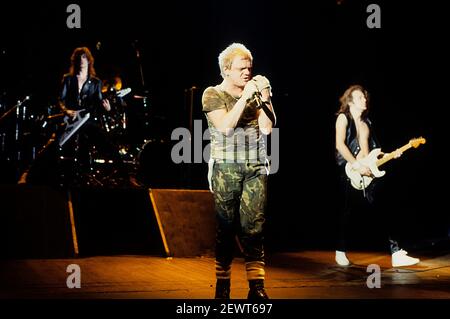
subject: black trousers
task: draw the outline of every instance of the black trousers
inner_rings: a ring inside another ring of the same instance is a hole
[[[395,216],[384,216],[384,210],[381,203],[380,192],[381,183],[376,178],[364,191],[354,189],[351,185],[350,181],[346,175],[343,166],[339,172],[339,194],[341,201],[338,225],[338,237],[336,250],[346,252],[352,218],[358,214],[366,214],[370,212],[375,215],[380,220],[380,224],[375,226],[380,228],[387,237],[391,254],[400,250],[397,240],[392,237],[397,223],[395,221]]]

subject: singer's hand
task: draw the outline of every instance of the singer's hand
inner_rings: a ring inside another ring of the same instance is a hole
[[[258,91],[260,91],[260,92],[265,89],[268,88],[270,89],[271,86],[269,81],[265,76],[257,75],[252,78],[252,79],[256,84]]]
[[[255,75],[252,79],[256,84],[258,90],[261,94],[261,97],[264,102],[270,101],[270,97],[272,96],[271,90],[271,86],[269,81],[266,77],[259,75]]]
[[[253,81],[249,81],[245,86],[242,95],[242,97],[247,101],[253,98],[254,94],[258,92],[259,92],[255,82]]]

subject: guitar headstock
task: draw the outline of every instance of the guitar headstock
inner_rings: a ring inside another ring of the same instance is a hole
[[[416,148],[422,144],[425,144],[426,143],[426,139],[422,137],[418,137],[420,138],[415,138],[410,140],[409,142],[412,147]]]
[[[131,88],[125,88],[127,89],[123,89],[116,92],[116,96],[120,98],[121,98],[125,96],[131,92]]]

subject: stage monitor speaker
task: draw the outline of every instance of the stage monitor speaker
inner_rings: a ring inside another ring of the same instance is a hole
[[[75,254],[66,193],[46,186],[14,185],[0,185],[0,213],[1,217],[0,228],[0,258],[61,258],[74,257]]]
[[[216,224],[213,194],[207,190],[188,190],[166,189],[151,189],[149,191],[153,208],[158,224],[166,255],[172,257],[210,255],[214,252]]]
[[[107,255],[165,255],[155,216],[153,214],[147,189],[118,189],[98,188],[89,189],[72,189],[72,195],[73,209],[80,256]]]

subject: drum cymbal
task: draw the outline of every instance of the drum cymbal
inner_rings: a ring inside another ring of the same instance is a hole
[[[120,77],[118,76],[116,76],[111,79],[107,79],[103,81],[102,92],[103,93],[105,93],[111,91],[118,91],[122,89],[122,81]]]

